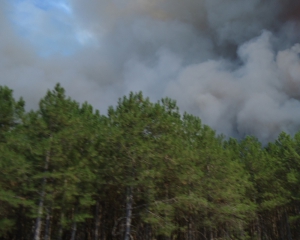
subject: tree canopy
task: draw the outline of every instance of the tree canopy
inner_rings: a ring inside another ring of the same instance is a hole
[[[181,114],[174,100],[166,98],[154,103],[140,92],[130,94],[119,99],[117,105],[109,108],[107,114],[101,114],[88,103],[80,104],[67,96],[64,89],[58,83],[53,90],[49,90],[41,100],[38,109],[28,112],[24,110],[25,101],[15,100],[11,89],[0,86],[0,240],[51,239],[78,239],[97,240],[122,239],[127,240],[138,239],[153,240],[256,239],[300,239],[299,229],[300,177],[300,131],[293,136],[281,132],[276,140],[264,146],[254,136],[248,136],[243,139],[226,138],[216,133],[213,129],[202,123],[200,118],[187,113]]]

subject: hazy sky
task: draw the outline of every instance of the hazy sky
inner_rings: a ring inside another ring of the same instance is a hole
[[[87,101],[105,113],[108,106],[116,104],[118,98],[131,91],[142,91],[154,101],[167,96],[176,100],[181,110],[200,116],[205,123],[228,136],[243,137],[249,134],[257,136],[262,141],[273,140],[282,130],[292,134],[300,129],[300,44],[300,5],[299,0],[127,0],[0,0],[0,84],[8,86],[13,89],[16,97],[23,96],[27,104],[27,109],[36,108],[39,100],[45,93],[47,89],[52,89],[57,82],[61,83],[71,97],[81,102]]]

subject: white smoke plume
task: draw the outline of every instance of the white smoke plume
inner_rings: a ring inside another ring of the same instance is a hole
[[[272,140],[282,131],[292,134],[300,130],[300,44],[300,3],[296,0],[125,0],[69,0],[73,18],[65,20],[67,25],[72,25],[76,31],[81,33],[78,41],[82,43],[80,50],[68,55],[56,53],[45,57],[36,53],[35,45],[23,36],[17,33],[7,14],[13,10],[7,0],[1,0],[0,5],[0,58],[1,84],[13,88],[17,96],[24,96],[29,108],[34,108],[47,89],[51,89],[56,82],[60,82],[70,96],[81,102],[86,100],[105,113],[107,106],[115,104],[118,98],[130,91],[142,91],[154,101],[167,96],[176,100],[181,110],[200,116],[205,124],[228,136],[241,137],[248,135],[254,135],[264,142]],[[36,15],[46,31],[50,31],[52,35],[58,34],[49,26],[49,13],[40,11]],[[71,38],[68,34],[62,36],[60,40],[69,43]],[[28,0],[24,0],[22,9],[32,8]],[[36,36],[42,36],[37,31]]]

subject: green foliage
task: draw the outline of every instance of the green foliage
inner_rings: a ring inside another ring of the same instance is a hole
[[[9,130],[17,124],[20,123],[20,119],[24,111],[24,107],[25,103],[21,98],[19,101],[15,101],[12,95],[12,90],[6,87],[4,87],[0,86],[0,141],[3,136],[3,132],[5,132]]]
[[[43,221],[40,235],[45,232],[48,224],[52,238],[64,239],[74,232],[74,223],[77,223],[77,237],[102,235],[102,239],[122,238],[125,231],[125,223],[131,220],[131,235],[133,239],[284,239],[298,239],[300,188],[300,132],[292,136],[282,132],[275,142],[268,144],[265,148],[256,138],[249,136],[239,141],[232,138],[225,140],[223,135],[218,136],[213,129],[203,124],[198,117],[185,113],[181,115],[175,101],[166,98],[154,103],[140,93],[132,93],[120,99],[115,107],[110,107],[106,116],[102,115],[87,103],[81,105],[66,96],[65,91],[58,83],[53,90],[47,92],[36,111],[24,112],[24,100],[14,101],[11,90],[0,86],[0,239],[31,239],[32,235],[33,222]]]

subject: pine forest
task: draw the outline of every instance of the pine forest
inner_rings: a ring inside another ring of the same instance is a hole
[[[39,103],[38,109],[26,112],[24,99],[15,99],[12,90],[4,86],[0,87],[0,240],[164,240],[227,240],[231,239],[246,240],[292,240],[300,239],[300,131],[293,136],[282,132],[275,141],[263,144],[253,136],[247,136],[242,139],[229,138],[218,134],[210,127],[202,123],[200,118],[187,113],[182,114],[173,100],[165,98],[155,104],[141,93],[132,93],[119,99],[118,103],[101,114],[88,103],[80,104],[67,96],[63,88],[58,83],[53,90],[49,90]]]

